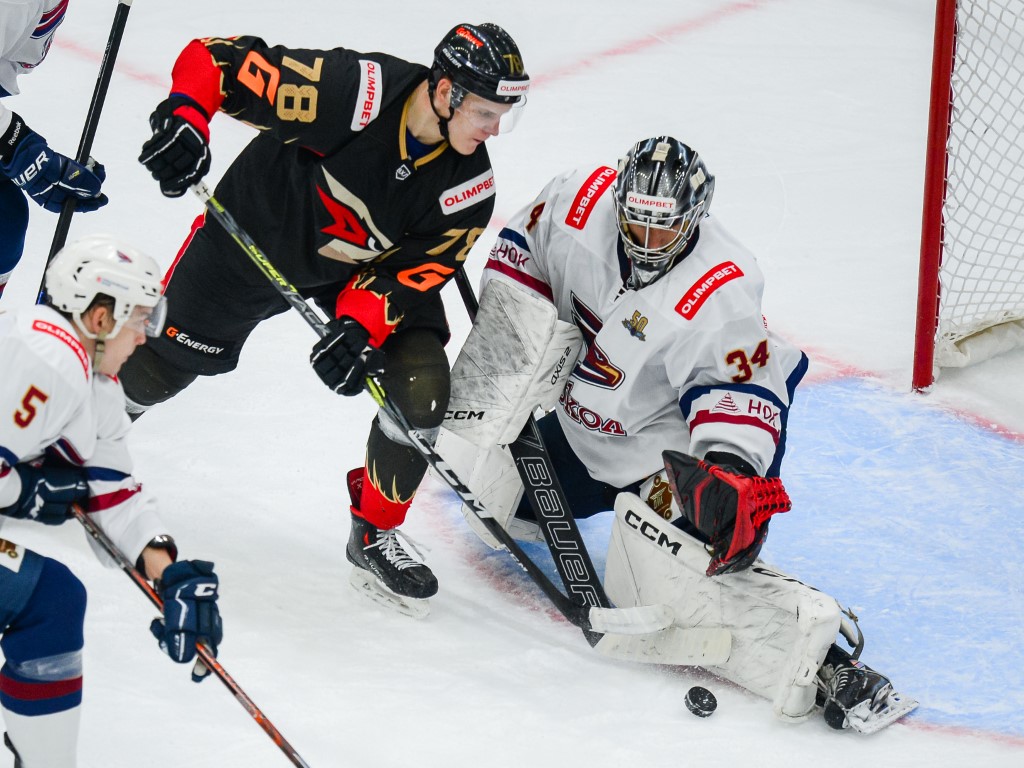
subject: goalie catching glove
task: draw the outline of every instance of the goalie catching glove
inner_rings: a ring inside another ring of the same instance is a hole
[[[702,461],[676,451],[664,451],[663,456],[672,491],[685,517],[710,543],[711,559],[705,574],[711,576],[743,570],[751,565],[759,553],[767,533],[771,515],[791,510],[791,501],[779,478],[759,478],[745,462],[730,454],[709,453],[707,458],[719,462]]]

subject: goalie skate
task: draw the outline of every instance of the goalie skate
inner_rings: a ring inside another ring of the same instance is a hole
[[[850,728],[858,733],[867,734],[874,733],[902,718],[918,706],[918,702],[895,691],[889,679],[833,646],[825,663],[819,672],[819,682],[823,695],[824,717],[829,726],[836,729]]]

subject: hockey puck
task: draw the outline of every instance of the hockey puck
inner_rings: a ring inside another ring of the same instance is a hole
[[[717,701],[715,696],[707,689],[699,686],[695,686],[688,690],[685,700],[685,704],[691,713],[699,717],[708,717],[714,712],[717,707]]]

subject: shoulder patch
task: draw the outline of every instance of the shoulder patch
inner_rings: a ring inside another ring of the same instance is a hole
[[[352,122],[350,127],[353,132],[361,131],[378,116],[381,102],[381,68],[378,62],[366,59],[359,59],[360,81],[358,89]]]
[[[471,179],[445,191],[440,195],[439,200],[444,215],[450,215],[493,196],[496,193],[492,168]]]
[[[617,174],[616,170],[607,166],[602,166],[591,174],[578,191],[570,207],[565,220],[566,225],[581,230],[585,227],[594,203],[606,191],[610,188]]]
[[[707,299],[713,292],[726,283],[744,275],[741,269],[732,261],[726,261],[710,269],[690,287],[675,307],[675,311],[688,320],[692,320]]]
[[[33,320],[32,326],[32,330],[48,334],[57,338],[71,348],[78,358],[82,366],[87,379],[88,378],[90,363],[84,348],[76,336],[70,334],[64,329],[56,325],[43,320]]]

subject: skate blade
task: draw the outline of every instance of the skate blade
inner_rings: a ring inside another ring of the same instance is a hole
[[[875,711],[870,710],[870,702],[866,701],[862,702],[847,712],[848,727],[859,733],[866,734],[872,734],[892,724],[914,710],[919,705],[916,700],[904,696],[892,690],[886,697],[882,705]]]
[[[361,568],[353,567],[350,572],[349,583],[362,597],[375,603],[386,607],[412,618],[421,619],[428,615],[430,611],[428,599],[419,599],[401,596],[393,592],[385,586],[371,573]]]

